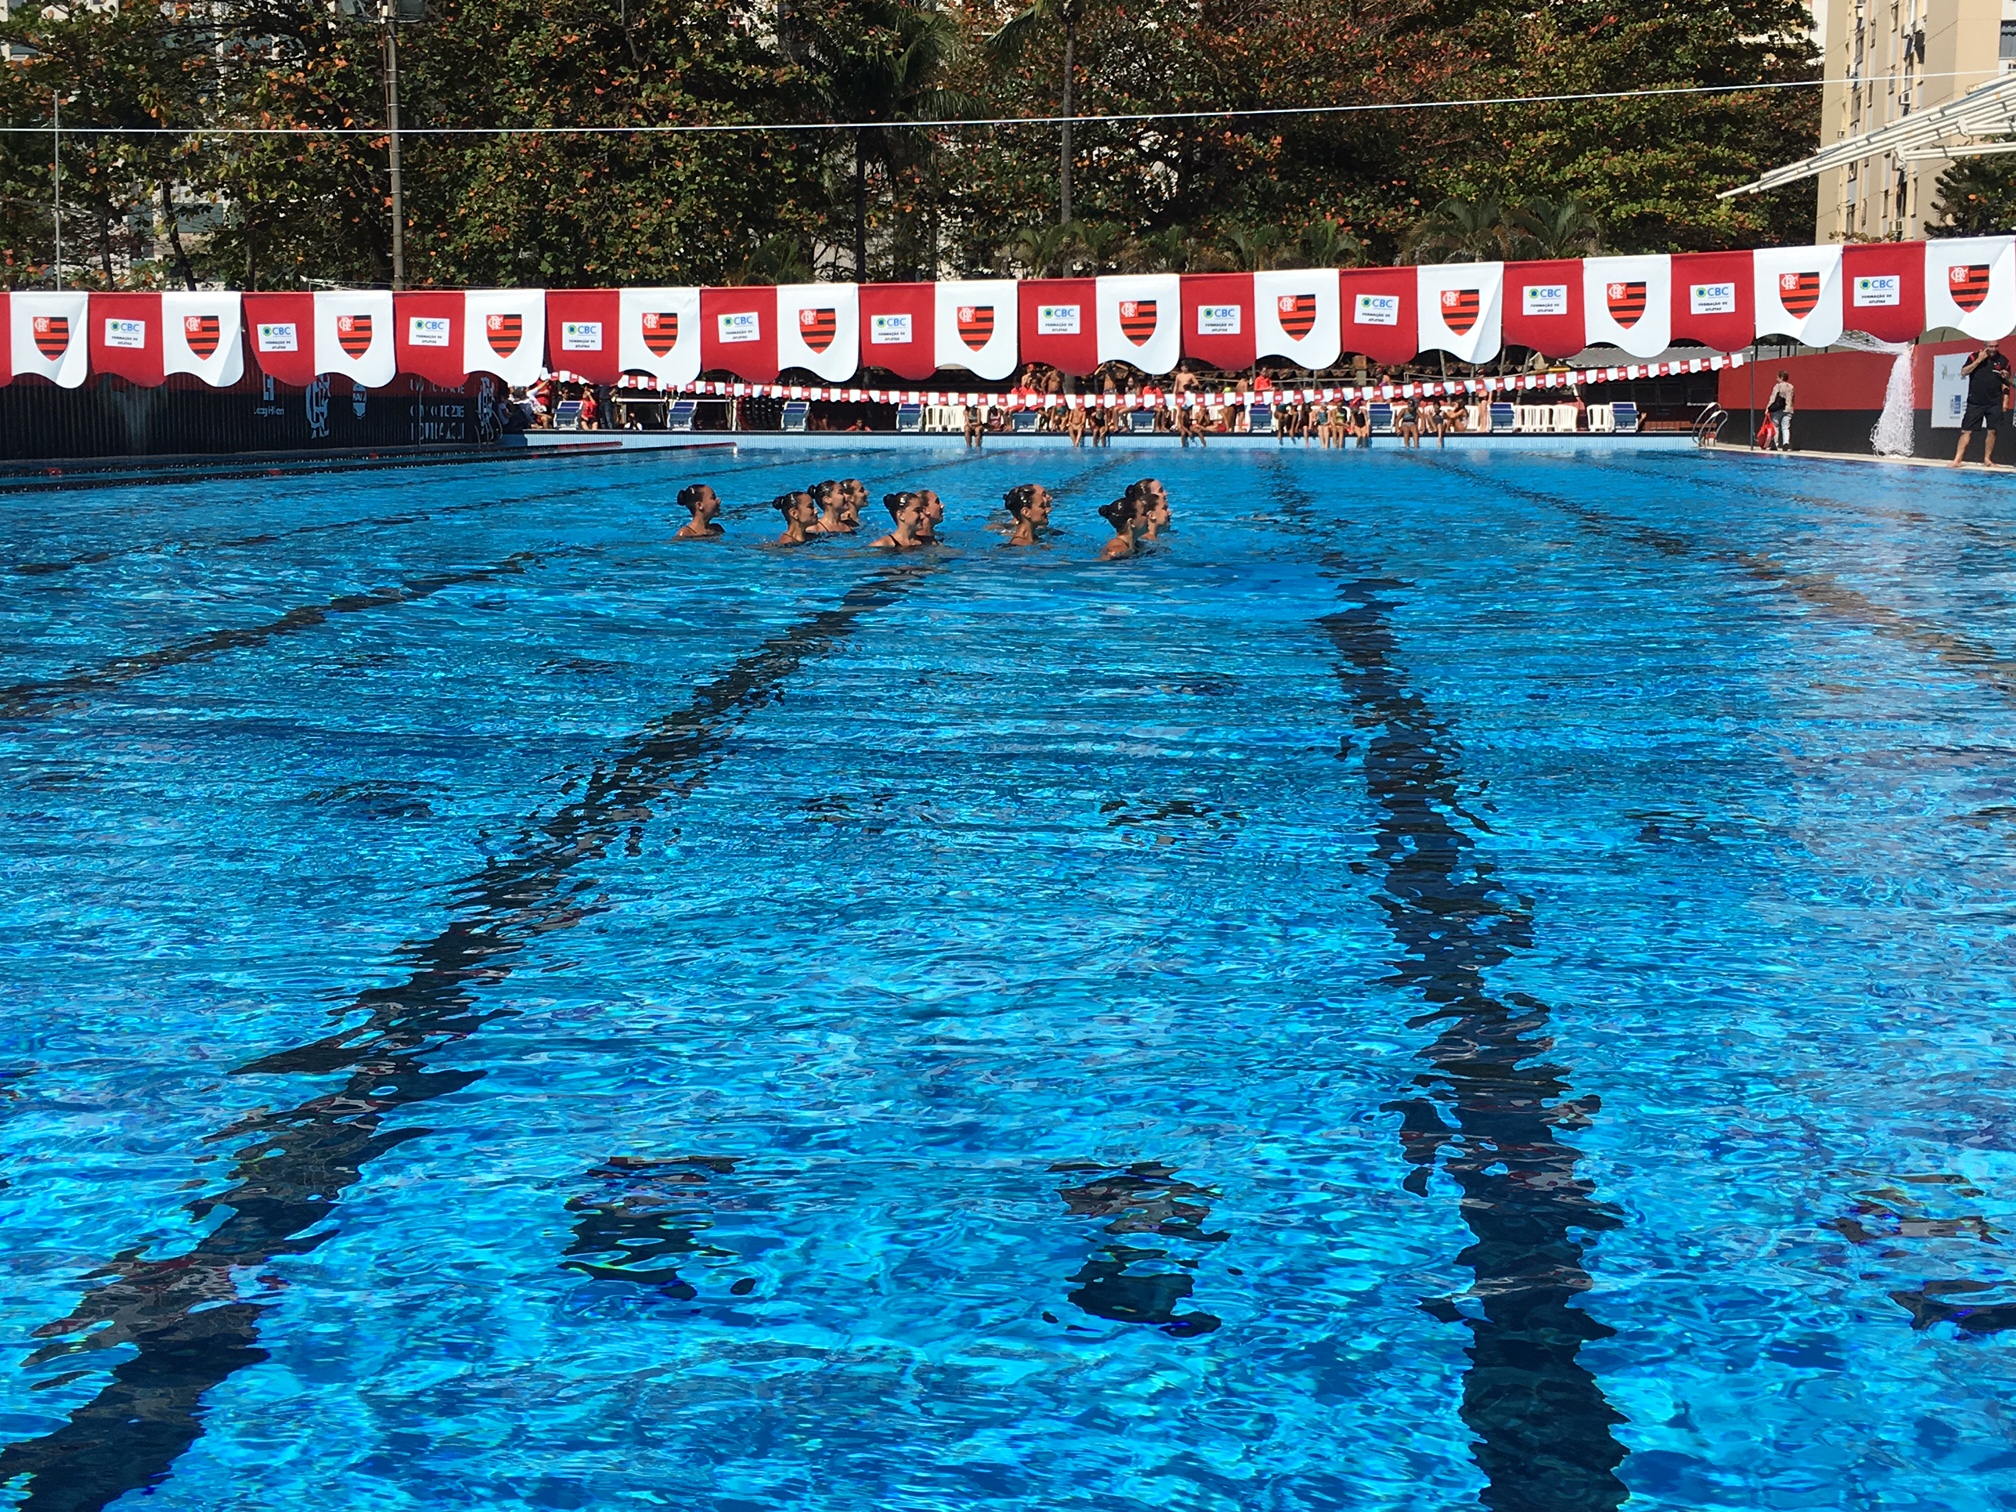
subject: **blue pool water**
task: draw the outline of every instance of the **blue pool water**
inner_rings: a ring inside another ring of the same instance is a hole
[[[1093,509],[1144,468],[1140,453],[764,455],[473,467],[0,500],[0,757],[7,843],[0,911],[0,1192],[10,1283],[0,1294],[0,1489],[20,1508],[1142,1509],[2002,1508],[2016,1506],[2010,979],[2016,883],[2016,504],[2005,479],[1715,461],[1684,453],[1287,452],[1158,456],[1179,528],[1143,559],[1100,567]],[[945,495],[947,546],[894,563],[854,544],[759,550],[780,488],[849,471]],[[1058,536],[1012,553],[984,525],[1004,487],[1032,477],[1059,490]],[[730,500],[727,542],[673,546],[671,494],[700,478]]]

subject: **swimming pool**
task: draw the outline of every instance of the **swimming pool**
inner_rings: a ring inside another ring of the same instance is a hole
[[[1160,458],[1178,531],[1141,559],[1100,567],[1094,508],[1146,468],[1139,454],[898,454],[610,459],[9,498],[4,510],[5,1059],[3,1485],[20,1507],[938,1509],[2015,1507],[2009,1177],[2016,508],[2002,479],[1648,453],[1235,452]],[[766,552],[771,493],[847,472],[944,494],[946,547],[893,562],[850,543]],[[1003,551],[986,512],[1025,476],[1058,490],[1060,532],[1045,550]],[[728,541],[674,547],[671,494],[698,478],[729,500]]]

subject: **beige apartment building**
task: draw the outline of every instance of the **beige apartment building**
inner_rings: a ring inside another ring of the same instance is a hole
[[[2016,66],[2016,0],[1815,0],[1815,23],[1825,51],[1820,149],[1950,102]],[[1817,238],[1819,242],[1916,238],[1936,212],[1937,182],[1951,158],[1907,161],[1893,153],[1882,153],[1818,174]]]

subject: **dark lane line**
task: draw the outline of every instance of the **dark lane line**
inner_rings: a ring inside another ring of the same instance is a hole
[[[1378,901],[1400,953],[1393,980],[1431,1005],[1412,1027],[1440,1026],[1416,1081],[1422,1095],[1396,1102],[1411,1191],[1423,1195],[1438,1163],[1456,1182],[1472,1243],[1457,1257],[1475,1276],[1468,1313],[1446,1298],[1425,1303],[1432,1315],[1472,1330],[1461,1415],[1476,1436],[1473,1453],[1487,1481],[1479,1500],[1495,1512],[1610,1512],[1629,1494],[1614,1472],[1626,1455],[1611,1428],[1622,1419],[1578,1356],[1583,1345],[1613,1333],[1574,1304],[1590,1284],[1581,1236],[1619,1225],[1577,1170],[1578,1152],[1558,1131],[1584,1126],[1596,1100],[1569,1101],[1568,1069],[1538,1059],[1550,1050],[1547,1005],[1524,994],[1493,995],[1484,974],[1532,944],[1530,914],[1502,888],[1462,822],[1460,748],[1399,670],[1386,593],[1402,585],[1363,577],[1341,587],[1345,609],[1320,621],[1340,657],[1337,669],[1359,736],[1364,779],[1378,815],[1376,858],[1384,872]]]
[[[520,574],[528,567],[576,552],[576,548],[555,551],[515,553],[492,565],[467,571],[422,575],[387,587],[336,596],[320,604],[299,606],[261,624],[211,631],[175,645],[112,659],[91,670],[0,687],[0,718],[24,718],[47,713],[56,707],[86,694],[105,691],[155,672],[237,650],[252,648],[322,625],[333,617],[420,602],[450,588]]]
[[[1389,982],[1421,996],[1431,1009],[1409,1027],[1440,1026],[1436,1039],[1420,1051],[1419,1095],[1395,1102],[1403,1153],[1413,1167],[1405,1189],[1423,1196],[1438,1163],[1459,1186],[1461,1216],[1474,1240],[1457,1258],[1474,1276],[1466,1310],[1451,1298],[1424,1298],[1424,1311],[1472,1330],[1460,1414],[1475,1436],[1473,1455],[1486,1480],[1479,1501],[1494,1512],[1613,1512],[1629,1495],[1615,1471],[1627,1454],[1611,1430],[1622,1419],[1579,1356],[1582,1345],[1613,1333],[1573,1303],[1590,1285],[1580,1236],[1619,1226],[1619,1219],[1577,1172],[1579,1153],[1558,1131],[1586,1126],[1598,1100],[1570,1101],[1570,1069],[1533,1059],[1548,1052],[1548,1005],[1525,995],[1493,996],[1484,974],[1532,944],[1531,917],[1477,854],[1465,810],[1459,744],[1400,671],[1388,595],[1404,586],[1332,555],[1323,564],[1343,577],[1342,610],[1318,621],[1338,655],[1336,668],[1357,734],[1340,745],[1339,759],[1358,758],[1377,816],[1378,903],[1401,953]],[[1271,482],[1283,515],[1304,529],[1316,518],[1341,525],[1276,462]]]
[[[482,1077],[482,1070],[433,1069],[429,1062],[508,1010],[478,1008],[475,994],[510,977],[514,957],[543,935],[571,927],[598,910],[579,871],[641,828],[661,804],[690,795],[716,769],[740,720],[774,700],[801,666],[845,641],[863,615],[890,605],[935,567],[891,565],[851,589],[837,605],[792,624],[695,692],[689,707],[651,722],[596,763],[573,801],[527,827],[518,847],[465,882],[454,917],[439,933],[401,953],[410,973],[398,986],[364,990],[333,1016],[367,1015],[362,1022],[244,1065],[238,1074],[348,1074],[340,1089],[279,1110],[248,1115],[214,1137],[238,1143],[229,1189],[189,1205],[192,1221],[223,1220],[183,1254],[150,1261],[123,1254],[89,1274],[106,1283],[86,1294],[70,1316],[35,1332],[55,1340],[30,1356],[29,1366],[116,1345],[136,1352],[111,1369],[109,1382],[54,1432],[0,1450],[0,1484],[28,1477],[21,1508],[41,1512],[96,1512],[127,1493],[157,1484],[202,1432],[203,1397],[237,1371],[268,1358],[257,1337],[266,1302],[242,1300],[238,1284],[280,1257],[311,1252],[329,1233],[316,1233],[373,1159],[427,1130],[385,1126],[388,1116],[464,1088]]]
[[[2002,654],[1992,644],[1881,604],[1824,571],[1794,569],[1767,554],[1699,542],[1690,537],[1613,515],[1558,495],[1507,483],[1450,463],[1429,464],[1486,487],[1561,510],[1595,534],[1626,540],[1672,558],[1690,558],[1733,567],[1756,580],[1783,588],[1802,601],[1881,636],[1930,655],[1997,694],[2016,699],[2016,660]]]

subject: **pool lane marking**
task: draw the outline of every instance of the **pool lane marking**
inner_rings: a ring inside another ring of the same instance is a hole
[[[349,1072],[342,1089],[277,1111],[248,1115],[211,1139],[242,1140],[229,1191],[189,1204],[192,1220],[228,1215],[188,1252],[156,1261],[125,1254],[88,1274],[112,1280],[85,1295],[70,1317],[35,1330],[50,1340],[91,1329],[86,1338],[44,1345],[27,1360],[29,1367],[109,1345],[130,1345],[136,1353],[111,1369],[111,1381],[53,1432],[0,1449],[0,1485],[30,1477],[21,1512],[94,1512],[129,1492],[159,1484],[202,1431],[201,1401],[218,1383],[269,1356],[258,1344],[258,1320],[269,1303],[241,1299],[237,1275],[315,1248],[327,1235],[307,1232],[328,1218],[371,1160],[427,1129],[380,1129],[385,1114],[460,1090],[483,1077],[480,1070],[430,1070],[427,1059],[509,1011],[477,1009],[474,992],[510,977],[512,956],[546,934],[571,927],[597,910],[572,872],[642,826],[660,798],[685,798],[718,766],[742,715],[770,703],[801,664],[845,639],[862,613],[887,606],[941,566],[899,559],[857,584],[836,607],[795,623],[697,690],[687,709],[651,722],[591,771],[577,797],[546,820],[528,821],[519,852],[493,861],[461,885],[462,908],[438,934],[401,954],[414,964],[402,986],[362,991],[331,1018],[366,1014],[365,1022],[250,1062],[234,1074]],[[1071,477],[1066,488],[1120,465],[1111,456]]]
[[[1794,569],[1765,554],[1719,545],[1704,545],[1689,537],[1600,511],[1560,496],[1514,484],[1450,464],[1433,464],[1457,472],[1479,485],[1550,506],[1571,515],[1593,533],[1629,540],[1672,558],[1688,558],[1735,567],[1755,579],[1786,590],[1801,601],[1858,624],[1873,633],[1930,655],[1992,692],[2016,700],[2016,660],[2002,655],[1990,644],[1883,605],[1824,571]]]
[[[386,587],[334,596],[323,603],[299,606],[261,624],[211,631],[174,645],[111,659],[95,669],[0,687],[0,718],[13,719],[37,716],[89,694],[106,691],[158,671],[265,644],[324,624],[334,617],[396,607],[426,600],[450,588],[521,574],[526,568],[563,556],[577,554],[576,547],[554,551],[518,552],[486,567],[414,577]]]
[[[1376,902],[1401,953],[1392,980],[1431,1005],[1410,1027],[1441,1026],[1414,1081],[1421,1094],[1385,1105],[1400,1115],[1407,1190],[1423,1196],[1438,1164],[1458,1183],[1461,1216],[1475,1241],[1456,1257],[1475,1277],[1467,1313],[1452,1299],[1428,1299],[1423,1308],[1444,1323],[1465,1323],[1472,1335],[1460,1414],[1477,1438],[1472,1452],[1488,1483],[1479,1500],[1495,1512],[1611,1512],[1629,1493],[1614,1471],[1627,1455],[1611,1429],[1623,1420],[1579,1355],[1583,1345],[1614,1333],[1573,1303],[1591,1284],[1579,1236],[1617,1227],[1621,1220],[1577,1171],[1580,1154],[1558,1131],[1586,1126],[1597,1099],[1571,1100],[1568,1067],[1534,1059],[1549,1051],[1547,1004],[1526,994],[1493,995],[1484,980],[1491,969],[1533,946],[1531,913],[1496,880],[1492,863],[1475,853],[1478,822],[1464,811],[1460,744],[1399,669],[1388,594],[1405,586],[1332,555],[1324,566],[1348,575],[1338,594],[1348,607],[1317,621],[1337,654],[1335,670],[1351,707],[1357,750],[1348,736],[1338,757],[1356,755],[1377,814],[1375,857],[1384,874]],[[1288,503],[1291,486],[1277,475],[1275,495]]]
[[[936,567],[893,563],[849,590],[838,605],[792,624],[695,691],[687,708],[648,723],[595,766],[572,801],[527,827],[518,852],[492,861],[462,885],[460,907],[441,932],[401,953],[412,965],[405,982],[361,992],[333,1017],[365,1012],[364,1022],[239,1067],[236,1074],[348,1074],[342,1088],[280,1110],[249,1114],[212,1138],[242,1142],[227,1191],[189,1204],[193,1221],[224,1218],[182,1255],[150,1260],[128,1253],[89,1274],[109,1281],[85,1294],[71,1316],[36,1330],[38,1337],[87,1336],[44,1345],[28,1358],[30,1366],[114,1345],[132,1348],[97,1395],[72,1411],[62,1428],[0,1450],[0,1484],[30,1477],[20,1508],[88,1512],[159,1482],[201,1433],[204,1395],[239,1370],[268,1358],[256,1340],[265,1302],[241,1298],[239,1280],[280,1257],[310,1252],[329,1234],[308,1232],[328,1219],[369,1161],[426,1130],[380,1127],[388,1114],[462,1089],[484,1076],[482,1070],[429,1070],[428,1059],[509,1010],[480,1010],[474,992],[510,976],[513,956],[547,933],[570,927],[597,910],[574,875],[646,821],[660,802],[690,795],[718,765],[741,718],[773,701],[800,666],[845,641],[862,615],[888,606]]]

